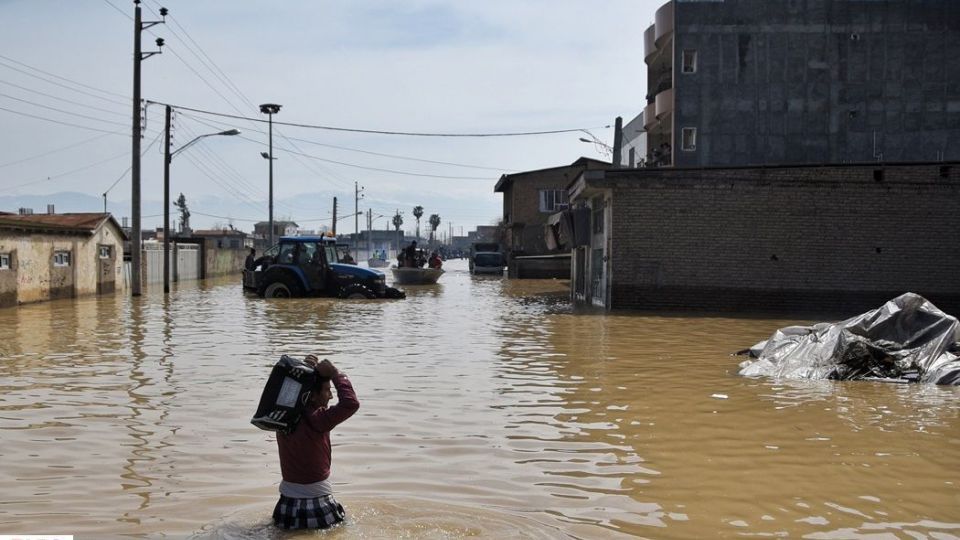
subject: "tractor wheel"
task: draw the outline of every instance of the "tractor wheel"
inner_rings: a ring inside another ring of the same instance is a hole
[[[304,296],[301,286],[293,280],[292,276],[284,276],[268,284],[263,290],[263,298],[287,298]]]
[[[344,287],[340,290],[339,297],[343,299],[371,299],[376,298],[375,293],[365,286],[357,284],[352,284]]]
[[[288,298],[292,297],[292,292],[285,282],[275,282],[270,284],[264,289],[264,298]]]

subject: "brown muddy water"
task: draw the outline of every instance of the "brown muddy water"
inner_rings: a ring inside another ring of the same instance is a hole
[[[0,310],[0,534],[72,534],[81,539],[124,535],[239,539],[313,537],[314,533],[279,533],[268,524],[280,481],[274,437],[248,424],[272,363],[282,354],[326,356],[352,376],[362,410],[334,432],[334,486],[350,517],[346,526],[321,535],[333,538],[629,538],[795,537],[816,538],[960,538],[960,389],[858,382],[775,381],[739,378],[731,352],[754,344],[793,319],[574,314],[567,305],[563,282],[470,277],[461,261],[452,261],[439,286],[410,288],[404,301],[264,300],[242,294],[237,279],[181,285],[166,299],[153,292],[134,300],[122,296],[59,301]]]

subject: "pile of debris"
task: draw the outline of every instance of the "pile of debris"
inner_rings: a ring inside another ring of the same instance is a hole
[[[897,382],[917,382],[960,386],[960,325],[956,318],[943,312],[926,299],[914,293],[905,293],[878,308],[838,323],[819,323],[812,326],[791,326],[779,329],[769,339],[737,354],[749,354],[752,359],[740,363],[740,375],[791,378],[848,380],[864,379]]]

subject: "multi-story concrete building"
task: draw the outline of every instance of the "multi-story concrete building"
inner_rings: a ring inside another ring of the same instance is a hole
[[[669,166],[709,166],[887,161],[936,161],[960,159],[960,2],[954,0],[675,0],[662,5],[644,36],[644,55],[648,73],[647,105],[644,111],[648,158]]]

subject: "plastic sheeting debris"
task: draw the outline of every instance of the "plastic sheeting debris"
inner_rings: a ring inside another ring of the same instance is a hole
[[[906,293],[887,302],[881,307],[838,323],[819,323],[812,326],[790,326],[779,329],[767,340],[756,344],[747,351],[752,358],[740,364],[740,375],[794,378],[848,380],[861,379],[960,385],[960,325],[956,318],[943,312],[926,299],[914,293]]]

